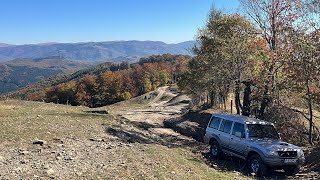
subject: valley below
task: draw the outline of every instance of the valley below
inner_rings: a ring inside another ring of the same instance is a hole
[[[89,67],[95,65],[95,63],[86,61],[74,61],[62,59],[58,57],[47,57],[49,58],[27,59],[28,58],[22,59],[17,59],[9,61],[4,62],[0,62],[0,94],[3,94],[14,91],[18,89],[40,81],[46,80],[49,78],[53,78],[60,75],[60,76],[70,74],[75,72]]]

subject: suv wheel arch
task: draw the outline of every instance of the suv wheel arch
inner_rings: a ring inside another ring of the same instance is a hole
[[[246,160],[249,160],[251,156],[255,155],[259,155],[260,157],[260,154],[258,152],[254,151],[250,151],[247,153]]]
[[[217,141],[215,142],[219,142],[214,138],[211,138],[209,142],[210,146],[213,142]]]

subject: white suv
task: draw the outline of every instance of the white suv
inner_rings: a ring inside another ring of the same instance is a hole
[[[210,152],[213,157],[218,159],[224,152],[248,161],[250,171],[258,176],[263,176],[268,168],[279,169],[283,169],[287,175],[294,175],[299,172],[300,167],[304,163],[305,159],[303,151],[297,146],[281,141],[278,133],[272,123],[249,117],[239,115],[225,114],[213,114],[206,129],[206,133],[204,138],[204,142],[211,145]]]

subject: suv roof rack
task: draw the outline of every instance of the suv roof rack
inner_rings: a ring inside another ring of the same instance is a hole
[[[255,118],[244,116],[236,114],[230,114],[220,113],[211,114],[213,115],[213,116],[228,120],[231,120],[241,122],[248,124],[267,124],[274,125],[273,123],[265,121]]]

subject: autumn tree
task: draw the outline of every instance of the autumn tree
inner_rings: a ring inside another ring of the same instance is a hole
[[[287,83],[288,83],[291,91],[295,94],[300,95],[301,98],[305,100],[308,111],[307,115],[303,115],[309,122],[309,143],[312,144],[312,137],[314,125],[313,120],[313,113],[314,105],[316,101],[316,97],[320,95],[319,79],[320,75],[319,66],[319,58],[318,54],[319,48],[316,38],[315,32],[311,33],[308,33],[304,30],[297,30],[291,29],[290,34],[288,41],[290,42],[292,49],[290,53],[290,57],[287,62],[285,71],[287,75],[288,79]],[[301,110],[300,112],[304,114]],[[300,107],[304,106],[299,105]]]
[[[261,37],[263,37],[267,43],[269,47],[269,55],[268,59],[263,63],[267,71],[263,79],[263,83],[262,98],[258,114],[258,117],[264,118],[264,114],[266,109],[276,96],[274,95],[279,91],[277,88],[277,80],[285,62],[285,57],[287,53],[285,38],[286,30],[288,26],[296,24],[299,20],[300,17],[298,13],[300,8],[304,5],[298,0],[241,0],[244,7],[249,16],[258,28],[260,29]]]
[[[53,102],[67,104],[75,105],[77,104],[74,99],[75,94],[76,90],[76,86],[77,86],[75,81],[72,81],[65,83],[49,88],[48,88],[45,90],[46,102]]]
[[[80,80],[79,84],[78,84],[75,96],[75,100],[78,104],[87,106],[91,107],[95,107],[95,105],[97,101],[97,96],[96,98],[97,91],[96,76],[90,75],[88,75],[86,76]]]
[[[268,53],[261,67],[267,71],[262,71],[259,79],[258,88],[260,99],[258,117],[263,118],[267,107],[274,103],[279,104],[287,102],[285,98],[287,94],[295,93],[295,98],[301,97],[308,102],[309,115],[308,119],[310,123],[309,132],[309,143],[312,143],[312,102],[314,98],[313,92],[316,88],[315,81],[317,70],[315,68],[317,65],[316,45],[314,43],[314,37],[319,29],[319,3],[314,3],[317,1],[309,0],[241,0],[250,18],[260,30],[260,35],[268,45]],[[283,105],[290,106],[288,104]]]
[[[198,38],[199,46],[194,48],[194,51],[197,56],[189,63],[189,72],[184,76],[185,80],[182,80],[179,84],[193,94],[197,94],[202,96],[203,92],[207,92],[207,99],[210,99],[210,105],[213,106],[217,98],[221,100],[226,108],[226,101],[230,92],[236,92],[236,99],[237,107],[240,107],[240,84],[235,83],[241,81],[250,77],[249,60],[252,53],[249,44],[255,35],[255,31],[250,22],[243,17],[237,14],[227,15],[219,11],[212,9],[206,26],[198,32]],[[232,87],[236,87],[234,91]],[[238,109],[238,113],[240,113],[240,109]],[[199,89],[200,86],[203,89]]]

